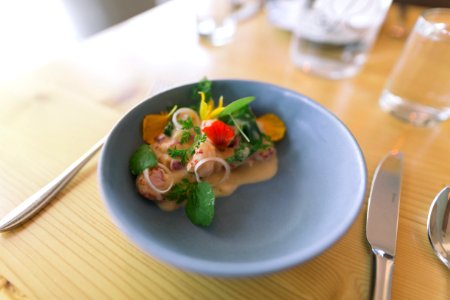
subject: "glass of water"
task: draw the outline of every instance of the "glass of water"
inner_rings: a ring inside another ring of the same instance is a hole
[[[382,23],[391,4],[392,0],[311,0],[302,2],[295,22],[291,47],[291,56],[293,63],[303,71],[332,79],[341,79],[355,75],[366,61],[367,54],[375,40]]]
[[[436,8],[425,10],[418,19],[411,33],[401,54],[388,79],[380,99],[380,104],[382,108],[397,117],[412,124],[419,126],[432,126],[450,117],[450,8]]]
[[[235,34],[236,28],[236,21],[233,15],[233,8],[231,0],[195,0],[197,15],[197,30],[200,36],[215,46],[221,46],[230,42]]]

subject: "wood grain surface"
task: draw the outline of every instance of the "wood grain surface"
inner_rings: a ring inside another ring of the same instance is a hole
[[[391,299],[450,299],[450,272],[435,257],[427,239],[426,224],[428,208],[436,193],[450,182],[450,121],[431,128],[416,128],[397,120],[379,109],[378,99],[386,79],[404,44],[404,39],[392,38],[390,31],[397,21],[393,7],[361,73],[350,79],[331,81],[303,73],[292,64],[289,57],[290,33],[273,27],[263,12],[239,25],[234,41],[224,47],[213,47],[196,37],[194,11],[187,1],[175,0],[147,12],[90,39],[63,57],[24,78],[0,87],[0,199],[0,217],[6,213],[53,178],[107,132],[126,111],[155,91],[183,83],[196,81],[206,75],[211,79],[236,78],[266,81],[295,90],[316,100],[339,117],[351,131],[360,145],[366,159],[370,183],[375,168],[381,158],[395,146],[404,152],[406,160],[401,202],[397,252]],[[93,159],[52,203],[28,223],[12,231],[0,235],[0,297],[7,299],[160,299],[365,299],[369,298],[372,269],[371,253],[365,237],[366,201],[354,224],[336,244],[319,256],[303,264],[281,272],[253,278],[228,279],[204,276],[183,271],[155,260],[130,243],[112,222],[99,195],[96,177],[97,159]],[[422,8],[416,7],[408,11],[407,25],[410,29]]]

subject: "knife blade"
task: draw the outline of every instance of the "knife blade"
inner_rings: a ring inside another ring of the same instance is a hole
[[[403,153],[393,150],[384,157],[377,167],[373,179],[369,197],[366,228],[366,235],[374,256],[374,267],[375,273],[372,294],[372,299],[390,299],[392,278],[396,248],[396,244],[398,224],[400,198],[403,164]]]

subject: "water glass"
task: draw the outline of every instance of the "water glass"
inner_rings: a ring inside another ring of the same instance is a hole
[[[270,23],[276,27],[285,30],[292,31],[294,25],[296,21],[296,17],[300,7],[306,0],[265,0],[265,9],[267,17]]]
[[[380,104],[382,108],[402,120],[418,126],[432,126],[450,117],[450,9],[442,8],[426,9],[418,19],[408,38],[404,48],[387,81],[380,99]]]
[[[392,0],[317,0],[313,1],[303,1],[293,29],[293,37],[291,47],[291,55],[293,63],[305,72],[314,74],[332,79],[340,79],[355,75],[365,62],[368,53],[377,35]]]
[[[200,36],[208,41],[215,46],[221,46],[230,42],[235,34],[236,28],[236,21],[233,15],[233,6],[231,0],[195,0],[197,15],[197,29]]]

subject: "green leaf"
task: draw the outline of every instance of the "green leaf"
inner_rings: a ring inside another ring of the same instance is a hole
[[[173,120],[169,120],[169,121],[165,127],[163,131],[164,135],[168,136],[166,137],[171,137],[172,133],[174,129],[174,125],[172,121]]]
[[[210,184],[206,182],[200,182],[195,184],[195,188],[193,192],[187,202],[185,209],[186,214],[192,223],[196,225],[203,226],[209,226],[212,222],[214,216],[214,212],[215,196],[213,192],[212,188]]]
[[[249,97],[247,97],[236,100],[231,103],[225,107],[222,111],[218,116],[218,118],[228,115],[230,115],[246,106],[250,103],[256,98],[252,96]]]
[[[198,92],[203,92],[205,95],[207,102],[211,98],[212,88],[212,83],[213,82],[209,81],[206,77],[199,82],[198,82],[196,86],[194,86],[192,90],[191,99],[197,102],[200,102],[201,98],[201,97]]]
[[[193,184],[186,178],[183,178],[180,182],[176,183],[165,196],[167,200],[174,201],[179,204],[185,201],[189,198],[192,193],[193,187],[192,189]]]
[[[143,144],[134,152],[129,161],[129,169],[133,175],[137,176],[143,172],[147,168],[151,168],[157,165],[157,160],[156,156],[153,151],[148,144]]]
[[[250,107],[247,105],[236,111],[231,115],[227,115],[219,119],[229,125],[237,127],[240,133],[246,141],[248,141],[253,144],[254,143],[262,138],[262,134],[259,129],[256,121],[256,117]]]
[[[173,158],[179,158],[182,164],[185,165],[187,162],[189,158],[189,156],[188,149],[177,149],[176,146],[173,148],[169,148],[168,151],[168,155]]]

